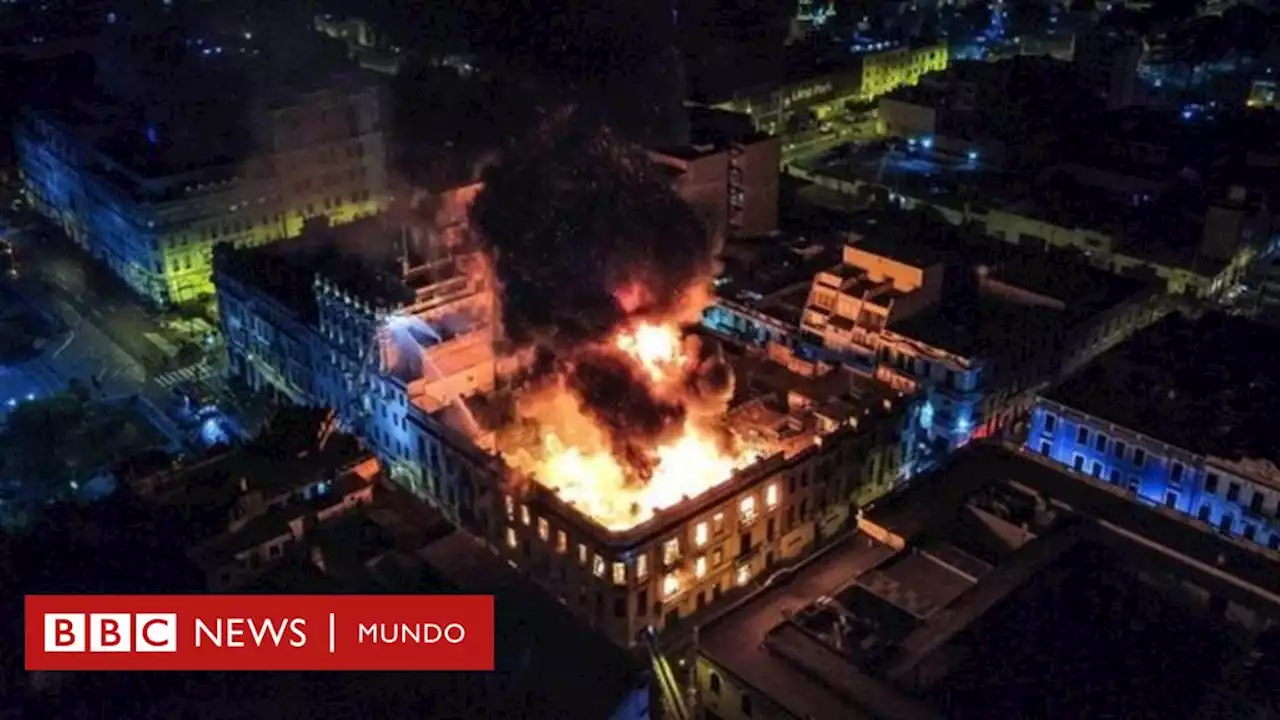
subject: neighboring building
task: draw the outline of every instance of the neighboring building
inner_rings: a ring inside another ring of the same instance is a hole
[[[1135,502],[1168,507],[1194,517],[1223,532],[1275,549],[1280,547],[1280,458],[1268,427],[1279,411],[1275,399],[1280,391],[1280,372],[1261,349],[1280,340],[1280,331],[1234,316],[1210,313],[1195,319],[1175,313],[1098,358],[1093,364],[1037,400],[1026,440],[1027,448],[1060,462],[1080,475],[1092,477],[1121,489]]]
[[[852,58],[844,58],[832,68],[803,77],[737,91],[729,97],[710,99],[708,103],[715,107],[749,114],[758,130],[773,135],[785,135],[793,122],[810,115],[819,120],[838,109],[842,112],[845,104],[871,101],[899,87],[915,85],[925,74],[946,69],[948,65],[948,48],[947,44],[897,45],[885,42],[854,49]]]
[[[1065,375],[1165,312],[1152,282],[1107,274],[1066,253],[1041,254],[982,239],[967,242],[944,223],[922,226],[917,216],[898,213],[869,221],[860,234],[848,234],[838,262],[816,272],[807,286],[793,286],[769,300],[741,295],[739,285],[727,286],[706,322],[767,345],[781,341],[803,356],[868,375],[920,400],[913,424],[925,444],[945,453],[972,440],[1009,430],[1021,419],[1034,389]],[[790,293],[790,312],[778,307],[781,295]],[[762,322],[760,315],[773,315],[773,324]]]
[[[1037,716],[1050,706],[1065,715],[1165,716],[1200,704],[1214,685],[1239,675],[1240,665],[1255,666],[1257,678],[1274,671],[1280,658],[1262,632],[1280,616],[1280,554],[1216,536],[1166,509],[1135,507],[1103,483],[1077,481],[1056,466],[1011,446],[979,443],[957,454],[945,468],[919,478],[860,514],[857,532],[778,586],[763,585],[754,597],[699,628],[694,677],[700,717],[725,720],[834,718],[919,719],[950,717]],[[1232,682],[1234,705],[1257,712],[1274,703],[1274,693],[1264,685]],[[1164,682],[1148,687],[1141,669],[1162,662]],[[1250,644],[1244,651],[1227,639],[1227,628]],[[1167,632],[1179,628],[1179,643],[1169,645]]]
[[[210,55],[211,47],[198,54],[192,46],[166,86],[131,68],[141,60],[107,54],[99,59],[103,90],[99,97],[68,96],[58,105],[27,108],[15,130],[15,141],[29,201],[34,207],[105,264],[136,292],[160,306],[206,299],[214,290],[210,280],[212,247],[223,244],[258,245],[297,235],[307,221],[318,217],[341,223],[375,211],[386,203],[388,186],[382,92],[366,75],[346,71],[326,74],[321,62],[308,73],[279,70],[285,79],[269,75],[266,63],[248,63],[256,91],[243,94],[243,80],[227,80],[241,61]],[[220,96],[217,101],[188,96],[205,82]],[[251,51],[228,44],[227,49],[245,55]]]
[[[736,435],[748,437],[761,454],[722,482],[651,515],[604,518],[513,471],[503,459],[522,426],[514,421],[524,368],[522,357],[501,352],[492,287],[478,257],[463,245],[450,247],[431,229],[407,230],[383,218],[373,218],[286,243],[254,249],[222,249],[215,264],[221,314],[233,374],[260,388],[270,388],[295,403],[332,408],[366,440],[395,480],[512,562],[607,637],[623,645],[637,644],[645,628],[673,629],[699,611],[727,601],[737,588],[802,556],[841,531],[856,506],[886,491],[900,475],[903,412],[898,395],[870,379],[781,353],[758,358],[704,331],[699,338],[711,361],[741,378],[723,423]]]
[[[1132,33],[1111,29],[1096,29],[1076,36],[1073,62],[1084,86],[1097,92],[1104,100],[1108,109],[1117,109],[1133,105],[1136,101],[1138,81],[1138,67],[1144,51],[1141,38]]]
[[[763,236],[777,229],[778,219],[780,140],[755,131],[748,116],[715,109],[696,107],[689,109],[690,141],[685,147],[658,149],[649,154],[654,161],[677,172],[675,183],[677,192],[702,218],[712,239],[714,254],[718,254],[727,238]]]

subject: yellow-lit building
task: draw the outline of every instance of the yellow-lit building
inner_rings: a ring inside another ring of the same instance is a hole
[[[927,73],[947,69],[949,60],[948,47],[945,43],[914,46],[892,46],[885,43],[878,46],[857,51],[855,61],[823,74],[781,84],[744,90],[716,104],[717,108],[745,113],[751,116],[758,130],[775,135],[785,135],[792,117],[799,113],[811,113],[815,119],[821,121],[832,115],[841,114],[850,103],[865,103],[902,86],[914,85]]]
[[[69,98],[61,106],[24,109],[14,135],[22,176],[30,204],[64,230],[74,241],[104,263],[135,291],[160,306],[197,301],[212,295],[212,250],[217,244],[259,245],[299,234],[305,222],[316,217],[340,224],[378,211],[387,202],[387,176],[382,93],[378,85],[362,74],[338,76],[313,85],[257,92],[234,121],[232,133],[199,112],[148,125],[101,98]]]
[[[949,55],[947,43],[911,47],[905,46],[868,53],[862,56],[862,68],[859,100],[866,101],[873,100],[900,87],[915,85],[922,76],[930,72],[945,70],[948,66]]]

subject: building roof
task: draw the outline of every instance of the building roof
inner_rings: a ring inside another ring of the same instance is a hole
[[[263,292],[296,314],[300,320],[310,323],[316,319],[318,311],[313,286],[318,275],[358,298],[376,306],[398,306],[413,299],[412,290],[406,285],[400,260],[404,245],[404,230],[385,215],[360,219],[340,226],[317,225],[309,228],[298,238],[255,247],[235,248],[226,244],[216,247],[216,268],[250,288]]]
[[[1264,349],[1280,345],[1280,330],[1225,314],[1211,313],[1195,319],[1177,312],[1131,337],[1049,392],[1048,399],[1197,454],[1228,459],[1263,459],[1280,465],[1280,449],[1269,424],[1280,416],[1280,371]]]
[[[701,653],[738,684],[752,687],[795,717],[931,717],[935,706],[959,717],[1000,704],[1014,706],[1013,716],[1042,716],[1046,707],[1091,708],[1104,714],[1143,714],[1170,704],[1171,693],[1190,703],[1206,688],[1190,686],[1218,669],[1218,656],[1204,650],[1221,637],[1215,627],[1188,624],[1178,670],[1184,677],[1176,691],[1122,692],[1133,677],[1112,677],[1126,668],[1091,669],[1110,659],[1075,656],[1082,643],[1092,649],[1116,641],[1111,632],[1135,641],[1134,655],[1158,657],[1168,651],[1165,632],[1134,631],[1128,618],[1142,609],[1174,623],[1180,612],[1122,572],[1107,577],[1136,588],[1118,599],[1114,586],[1094,579],[1101,569],[1149,561],[1194,581],[1271,613],[1280,611],[1275,553],[1218,535],[1172,510],[1135,504],[1133,497],[1010,446],[979,443],[953,456],[940,470],[916,480],[864,512],[859,527],[878,536],[877,527],[901,538],[902,552],[859,535],[835,544],[780,583],[767,582],[761,592],[699,630]],[[904,678],[941,646],[963,642],[967,655],[922,693],[925,703],[894,688],[894,678]],[[1065,628],[1051,621],[1073,606],[1112,607],[1122,602],[1127,614],[1091,637],[1071,620]],[[1015,697],[1018,683],[1036,682],[1048,696]],[[1016,639],[1025,635],[1048,636],[1047,645],[1020,648]],[[988,647],[997,656],[1014,652],[1019,660],[1011,664],[984,657]],[[1038,652],[1040,670],[1022,667]],[[1061,587],[1074,588],[1070,597],[1061,596]],[[1057,681],[1059,669],[1073,679]],[[1056,582],[1070,572],[1077,580]]]

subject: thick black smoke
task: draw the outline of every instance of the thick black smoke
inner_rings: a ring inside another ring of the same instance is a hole
[[[569,387],[583,402],[584,406],[608,432],[613,445],[613,455],[627,465],[642,479],[646,479],[653,468],[653,459],[648,451],[653,447],[677,436],[683,427],[686,411],[682,404],[665,401],[654,395],[640,369],[626,357],[614,352],[597,350],[580,352],[574,359],[572,368],[567,377]]]
[[[708,272],[712,262],[706,230],[699,218],[672,190],[668,177],[651,162],[643,150],[619,142],[609,131],[590,126],[573,112],[563,112],[543,124],[532,136],[514,143],[483,177],[485,186],[470,209],[472,225],[490,250],[503,294],[503,325],[509,338],[518,343],[538,342],[562,350],[604,338],[628,311],[616,298],[622,289],[639,284],[647,289],[653,304],[646,309],[662,312],[675,304],[692,281]]]

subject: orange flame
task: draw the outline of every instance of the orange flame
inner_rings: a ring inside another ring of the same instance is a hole
[[[658,511],[699,495],[729,480],[734,474],[766,454],[766,448],[747,443],[712,424],[719,421],[688,417],[679,436],[647,450],[656,463],[651,476],[643,480],[630,477],[626,466],[611,454],[603,431],[561,384],[542,392],[521,398],[521,415],[537,422],[542,436],[537,448],[510,448],[503,452],[509,464],[527,474],[609,530],[622,530],[646,521]],[[686,392],[686,376],[692,369],[682,347],[681,334],[675,322],[645,321],[619,331],[608,343],[643,368],[656,391],[667,395]]]

